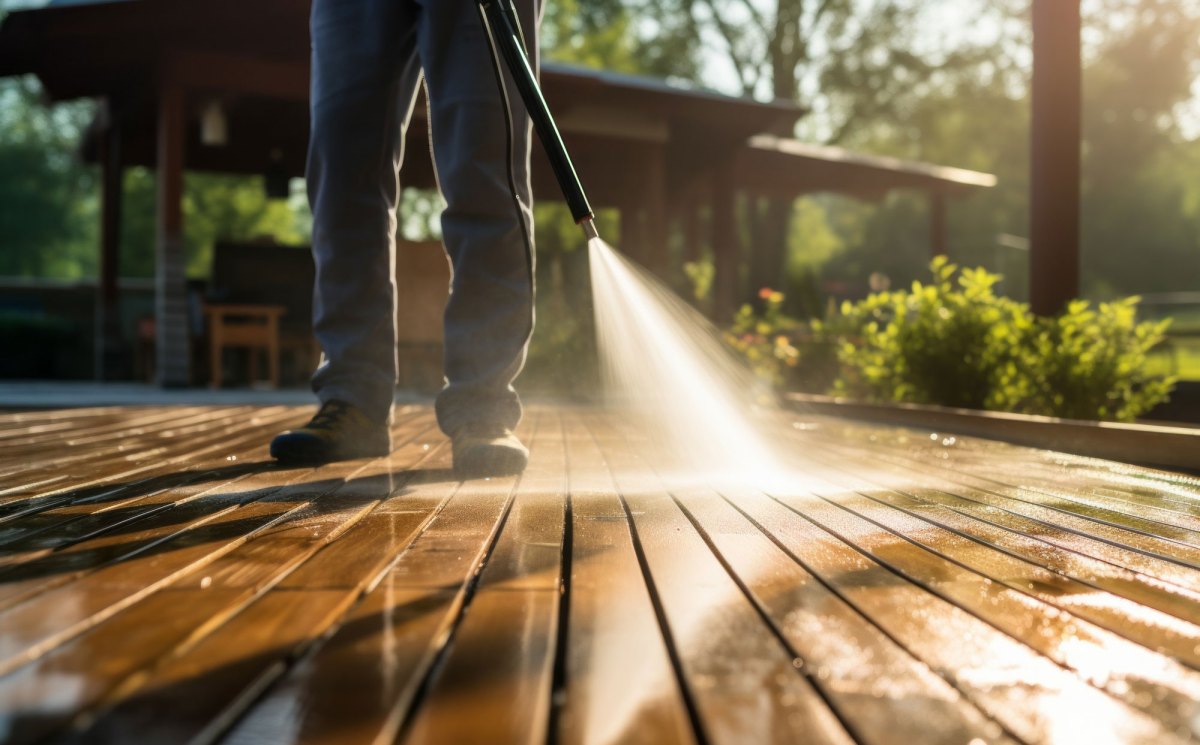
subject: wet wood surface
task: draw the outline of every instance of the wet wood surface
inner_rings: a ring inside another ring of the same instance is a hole
[[[310,407],[120,407],[0,413],[0,743],[646,743],[1180,743],[1200,740],[1200,479],[934,432],[853,424],[794,412],[779,415],[774,439],[788,455],[788,479],[681,478],[655,434],[617,414],[589,408],[533,406],[520,427],[532,460],[522,476],[459,482],[452,476],[449,447],[427,406],[399,408],[389,457],[298,468],[271,463],[265,446],[276,432],[306,420]]]

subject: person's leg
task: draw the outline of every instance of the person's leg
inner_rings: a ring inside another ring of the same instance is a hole
[[[421,10],[412,0],[314,0],[311,18],[312,58],[311,124],[307,182],[313,217],[313,251],[316,267],[314,302],[314,332],[325,356],[311,383],[322,404],[335,400],[350,403],[375,422],[387,422],[390,416],[397,375],[394,242],[398,191],[397,175],[402,156],[403,138],[421,78],[416,44]]]
[[[510,85],[514,130],[511,144],[519,206],[514,200],[510,180],[504,106],[494,76],[489,45],[474,0],[422,0],[423,12],[418,45],[430,102],[433,151],[439,184],[448,205],[442,216],[443,237],[453,268],[452,291],[445,313],[445,386],[436,403],[439,426],[452,437],[471,424],[514,429],[521,416],[521,405],[512,384],[522,367],[533,324],[532,221],[529,167],[531,124],[514,86]],[[517,0],[518,9],[536,70],[537,0]]]

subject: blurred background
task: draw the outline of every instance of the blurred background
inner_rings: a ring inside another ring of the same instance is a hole
[[[702,197],[685,211],[669,205],[659,229],[631,230],[630,211],[601,197],[600,231],[644,262],[721,327],[776,347],[781,334],[800,359],[822,357],[804,347],[844,303],[930,279],[930,255],[946,253],[955,264],[994,272],[997,296],[1028,301],[1032,38],[1028,0],[548,0],[542,30],[542,49],[555,78],[588,81],[586,69],[609,72],[613,90],[665,88],[689,95],[747,99],[793,113],[766,133],[780,152],[799,142],[805,158],[856,163],[901,175],[921,174],[961,188],[947,208],[936,185],[872,189],[838,186],[738,192],[731,197],[736,219],[725,248],[736,262],[723,272],[712,232],[721,219]],[[1186,0],[1082,0],[1082,145],[1079,297],[1100,303],[1140,295],[1139,320],[1174,319],[1163,340],[1147,352],[1147,370],[1200,381],[1200,74],[1200,4]],[[138,379],[153,376],[157,205],[156,169],[130,158],[121,166],[116,272],[120,284],[118,354],[98,361],[94,312],[102,261],[102,171],[88,135],[103,127],[105,101],[52,94],[37,73],[0,77],[0,322],[11,358],[0,369],[5,378]],[[202,303],[238,299],[218,296],[219,245],[306,247],[312,229],[294,152],[273,152],[257,173],[231,175],[204,166],[185,171],[181,188],[182,267]],[[539,322],[525,384],[566,395],[585,387],[594,359],[584,245],[552,189],[537,188]],[[435,190],[409,186],[403,193],[399,237],[418,246],[437,240],[440,203]],[[229,99],[195,99],[185,111],[199,138],[238,137]],[[215,376],[202,340],[196,348],[188,382],[238,384],[257,376],[235,352]],[[436,336],[413,332],[408,376],[411,387],[436,387]],[[9,23],[46,4],[8,1],[0,55],[33,57],[19,39],[34,38],[31,22]],[[303,384],[313,351],[302,346],[282,363],[277,384]],[[829,390],[837,373],[815,374],[783,385]],[[546,83],[551,106],[569,108],[572,85]],[[277,33],[301,35],[306,3],[290,3],[293,16]],[[200,337],[213,316],[197,312],[191,332]],[[410,326],[436,324],[436,312],[404,321]],[[590,157],[581,145],[580,174],[587,185]],[[740,178],[754,179],[753,160],[744,160]],[[437,261],[413,260],[439,278]],[[707,157],[704,142],[692,144],[695,160]],[[619,158],[610,168],[635,167]],[[770,355],[788,365],[786,351]]]

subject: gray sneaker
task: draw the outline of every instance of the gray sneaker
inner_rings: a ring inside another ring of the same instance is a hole
[[[494,424],[472,423],[462,427],[452,435],[453,463],[456,477],[466,479],[520,474],[526,468],[528,461],[528,450],[508,428]]]

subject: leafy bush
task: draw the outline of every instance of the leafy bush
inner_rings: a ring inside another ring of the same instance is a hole
[[[1031,343],[1025,347],[1025,356],[1034,372],[1026,404],[1028,410],[1072,418],[1093,418],[1129,421],[1168,398],[1175,379],[1148,373],[1147,353],[1164,338],[1170,321],[1136,323],[1138,298],[1134,297],[1110,303],[1101,303],[1094,309],[1085,301],[1073,301],[1062,315],[1039,324]]]
[[[993,293],[999,276],[982,269],[962,269],[940,257],[931,264],[933,279],[930,284],[914,283],[910,291],[876,293],[857,303],[843,303],[840,314],[817,326],[818,335],[837,343],[841,373],[834,392],[865,400],[906,402],[987,409],[1086,419],[1131,420],[1168,397],[1174,381],[1146,373],[1146,353],[1162,339],[1168,322],[1136,323],[1137,297],[1093,307],[1086,301],[1075,301],[1058,318],[1035,317],[1026,305]]]

